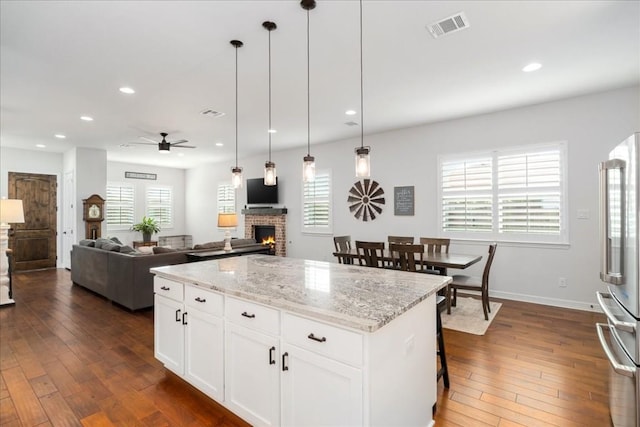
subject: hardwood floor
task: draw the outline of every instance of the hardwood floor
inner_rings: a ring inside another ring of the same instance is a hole
[[[131,313],[80,287],[71,285],[69,272],[60,269],[16,274],[14,278],[16,306],[0,308],[0,425],[8,426],[245,426],[244,422],[163,368],[153,357],[153,311]],[[436,421],[437,426],[515,425],[610,426],[607,398],[608,364],[597,341],[594,323],[604,319],[603,315],[503,300],[503,306],[484,337],[444,330],[452,386],[447,392],[439,382]]]

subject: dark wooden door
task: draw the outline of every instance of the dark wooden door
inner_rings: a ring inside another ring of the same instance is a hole
[[[10,199],[21,199],[23,203],[25,223],[21,224],[13,224],[13,232],[9,239],[9,247],[13,249],[14,265],[16,271],[49,268],[55,268],[57,255],[57,179],[55,175],[49,175],[9,172],[8,177],[9,186],[8,195]]]

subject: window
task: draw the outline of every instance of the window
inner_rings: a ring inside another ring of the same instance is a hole
[[[331,214],[331,176],[329,171],[317,171],[314,182],[305,182],[303,185],[303,232],[320,233],[332,233]]]
[[[146,214],[147,216],[155,219],[160,228],[173,228],[173,212],[172,191],[172,187],[147,187],[146,194]]]
[[[223,183],[218,185],[217,197],[218,213],[232,213],[236,212],[235,191],[234,186],[230,183]]]
[[[565,188],[566,184],[566,147],[563,143],[530,146],[471,155],[444,156],[439,159],[440,221],[443,234],[450,237],[469,238],[481,238],[511,241],[567,242],[567,236]]]
[[[107,228],[111,230],[127,230],[134,224],[134,189],[133,185],[125,183],[108,183],[106,190],[106,204],[105,217],[107,224]]]

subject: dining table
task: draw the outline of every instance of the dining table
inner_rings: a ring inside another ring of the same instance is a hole
[[[461,254],[453,253],[428,253],[424,252],[421,261],[417,260],[416,261],[427,267],[436,268],[441,268],[445,269],[449,268],[460,269],[465,269],[478,262],[482,259],[482,255]],[[334,251],[333,256],[338,257],[351,262],[350,263],[355,264],[359,257],[356,249],[353,248],[348,251]],[[383,255],[383,260],[388,263],[392,263],[392,257],[389,250],[384,250]]]

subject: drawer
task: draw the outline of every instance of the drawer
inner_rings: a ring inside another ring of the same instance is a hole
[[[154,276],[154,294],[161,295],[174,300],[182,302],[183,300],[183,292],[184,286],[182,283],[167,279],[159,276]]]
[[[256,330],[268,333],[274,335],[279,335],[280,329],[279,311],[262,305],[230,297],[227,297],[225,305],[225,318],[229,321]]]
[[[187,285],[185,288],[185,304],[188,308],[192,308],[212,315],[221,316],[223,315],[223,297],[222,295],[209,290],[204,289],[200,287],[191,285]]]
[[[359,333],[347,330],[320,322],[300,317],[285,313],[283,316],[283,331],[282,336],[285,342],[304,348],[327,357],[347,363],[354,366],[363,366],[363,335]]]

